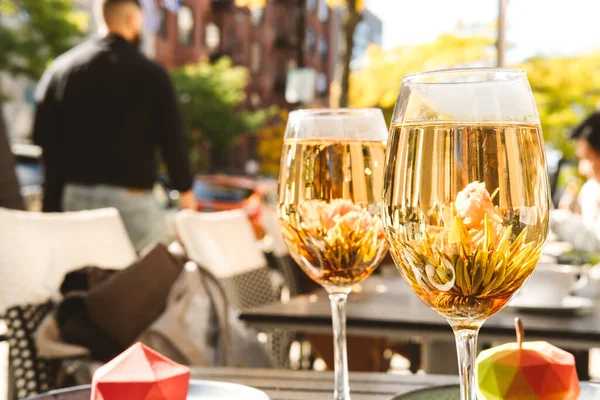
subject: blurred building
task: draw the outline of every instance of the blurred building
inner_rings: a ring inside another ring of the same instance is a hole
[[[334,77],[340,21],[339,15],[329,9],[324,0],[267,0],[264,9],[249,10],[235,7],[233,0],[186,0],[177,14],[161,11],[162,24],[155,40],[155,58],[169,69],[203,59],[215,59],[222,56],[230,56],[235,64],[247,66],[252,76],[248,89],[248,105],[258,107],[274,104],[286,106],[285,94],[288,71],[298,68],[310,68],[314,69],[315,103],[327,104],[330,84]]]
[[[161,26],[155,37],[149,39],[154,45],[154,58],[170,70],[185,64],[205,59],[214,60],[224,56],[230,56],[235,64],[246,66],[250,72],[250,81],[248,86],[247,106],[260,108],[274,104],[290,109],[300,105],[286,103],[286,91],[289,71],[301,68],[312,70],[308,75],[315,78],[307,83],[314,86],[314,97],[311,104],[328,105],[329,87],[334,77],[341,22],[339,14],[330,10],[324,0],[266,0],[265,8],[251,10],[236,7],[233,0],[185,0],[177,13],[161,10]],[[230,171],[244,171],[249,161],[256,159],[257,136],[253,135],[240,135],[230,155]]]

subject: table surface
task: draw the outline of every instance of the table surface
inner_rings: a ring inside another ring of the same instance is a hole
[[[305,400],[328,399],[333,397],[333,372],[302,371],[223,368],[193,368],[191,374],[192,379],[209,380],[235,383],[254,387],[267,393],[271,400]],[[458,378],[451,376],[430,375],[426,376],[403,376],[379,373],[350,373],[351,396],[353,400],[388,400],[396,395],[423,388],[445,385],[458,384]],[[91,389],[88,386],[57,391],[33,398],[43,400],[74,400],[89,399]]]
[[[228,369],[222,368],[214,369],[193,369],[192,378],[232,382],[255,387],[266,392],[272,400],[304,400],[327,399],[333,397],[333,372],[276,370]],[[404,393],[423,388],[458,383],[458,377],[451,376],[431,375],[420,376],[410,375],[397,375],[378,373],[350,373],[350,379],[351,395],[353,400],[388,400],[396,394]]]
[[[192,379],[196,379],[229,382],[251,386],[264,391],[268,394],[271,400],[306,400],[331,399],[333,392],[333,373],[329,372],[274,370],[219,368],[194,368],[191,373]],[[437,386],[452,385],[458,384],[458,377],[437,375],[398,375],[378,373],[350,373],[350,380],[351,394],[353,400],[389,400],[398,394],[404,394],[415,390]],[[56,391],[33,398],[40,400],[88,400],[90,396],[90,386]],[[596,399],[600,389],[600,384],[581,383],[582,395],[586,394],[585,399]]]
[[[450,327],[442,317],[430,309],[416,296],[399,276],[393,277],[373,276],[362,282],[362,292],[350,294],[347,312],[347,324],[349,333],[396,337],[423,336],[452,339]],[[508,306],[485,322],[480,334],[481,341],[515,341],[514,319],[518,314],[524,322],[527,340],[547,340],[562,346],[571,345],[575,348],[588,348],[600,345],[600,309],[595,309],[586,314],[561,316],[553,315],[521,313]],[[331,316],[329,300],[324,290],[319,290],[313,294],[295,297],[287,303],[276,303],[244,311],[241,315],[242,319],[257,327],[274,327],[296,329],[309,333],[324,332],[331,329]]]

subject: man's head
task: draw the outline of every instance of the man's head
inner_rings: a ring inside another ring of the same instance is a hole
[[[135,45],[139,45],[142,29],[143,20],[142,9],[139,0],[101,0],[103,20],[109,32],[122,36],[127,40]]]
[[[577,140],[577,145],[576,152],[579,159],[579,169],[580,173],[588,178],[593,178],[600,182],[600,113],[594,113],[579,125],[573,132],[571,137]]]

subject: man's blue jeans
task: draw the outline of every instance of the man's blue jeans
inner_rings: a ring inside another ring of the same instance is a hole
[[[67,184],[63,196],[63,211],[79,211],[111,207],[116,208],[119,212],[133,244],[138,252],[151,243],[158,241],[165,242],[167,238],[167,232],[165,216],[151,190],[134,190],[121,187],[105,185],[91,185]]]

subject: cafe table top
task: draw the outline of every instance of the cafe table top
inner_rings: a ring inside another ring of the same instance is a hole
[[[333,397],[333,384],[334,376],[332,372],[276,370],[214,368],[216,369],[193,369],[192,378],[238,383],[254,387],[266,392],[272,400],[304,400],[329,399]],[[350,384],[351,396],[353,400],[389,400],[397,394],[401,394],[428,387],[458,384],[458,377],[454,376],[432,375],[399,375],[379,373],[350,373]]]
[[[347,310],[347,334],[357,334],[365,336],[382,336],[394,339],[419,338],[423,340],[453,341],[452,332],[447,322],[438,314],[427,307],[406,284],[400,276],[372,276],[360,284],[360,292],[350,293]],[[526,340],[546,340],[558,346],[573,349],[587,349],[593,347],[600,347],[600,311],[597,307],[583,314],[564,315],[517,312],[514,308],[508,306],[485,322],[480,332],[480,341],[494,343],[515,341],[514,316],[520,316],[525,326]],[[320,333],[331,332],[331,314],[329,300],[325,291],[320,289],[311,294],[298,296],[285,303],[275,303],[243,311],[240,317],[250,325],[262,329],[280,328],[297,330],[307,333]]]
[[[329,399],[333,397],[333,384],[334,376],[332,372],[301,371],[287,370],[265,369],[225,368],[191,368],[191,379],[227,382],[250,386],[263,391],[273,400],[306,400]],[[458,377],[437,375],[415,376],[386,374],[382,373],[350,373],[350,383],[352,400],[389,400],[397,395],[428,387],[458,384]],[[90,386],[81,386],[73,388],[56,391],[31,398],[37,400],[90,400]]]
[[[251,386],[264,391],[273,400],[308,400],[331,399],[333,394],[333,381],[334,377],[332,372],[254,369],[234,368],[193,368],[191,372],[192,379],[228,382]],[[380,373],[350,373],[350,382],[351,396],[353,400],[389,400],[400,394],[404,394],[417,390],[437,386],[458,385],[458,376],[430,375],[400,375]],[[88,400],[90,396],[90,386],[79,387],[52,392],[32,398],[38,400]],[[600,384],[581,382],[582,397],[585,393],[585,399],[595,399],[600,390]]]

